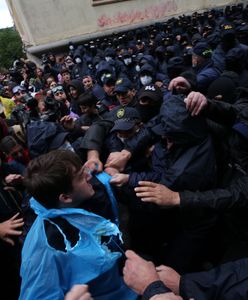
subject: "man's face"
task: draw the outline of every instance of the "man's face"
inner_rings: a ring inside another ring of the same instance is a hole
[[[94,105],[93,106],[85,105],[80,105],[80,107],[82,114],[85,114],[90,115],[94,114],[96,109]]]
[[[48,77],[46,81],[47,85],[50,86],[50,84],[54,81],[56,80],[52,77]]]
[[[58,101],[65,101],[66,99],[66,95],[63,89],[64,88],[59,87],[55,87],[52,91],[54,96],[54,99]]]
[[[40,77],[44,74],[43,73],[41,69],[37,68],[36,71],[37,76]]]
[[[16,145],[12,148],[8,154],[10,156],[15,160],[21,162],[23,162],[23,147],[20,145],[18,144]]]
[[[109,84],[105,84],[104,83],[103,88],[105,92],[108,96],[112,96],[114,95],[114,91],[115,85],[111,83],[107,83]]]
[[[70,86],[69,91],[70,91],[70,95],[74,98],[76,98],[78,96],[78,92],[77,91],[74,87]]]
[[[10,98],[14,95],[13,94],[10,87],[9,86],[5,86],[3,87],[4,93],[4,97]]]
[[[199,65],[204,62],[204,58],[200,57],[201,56],[195,55],[193,53],[192,58],[192,67],[195,67]]]
[[[73,191],[72,192],[70,196],[71,196],[72,200],[72,206],[79,204],[93,196],[95,193],[91,184],[90,184],[87,182],[91,179],[91,175],[87,173],[85,169],[83,168],[81,168],[76,174],[72,182]]]
[[[59,91],[55,93],[54,96],[55,100],[59,101],[63,101],[66,100],[66,95],[64,91]]]
[[[50,85],[49,86],[50,89],[54,88],[54,86],[55,88],[57,84],[56,81],[52,81]]]
[[[71,76],[69,72],[66,72],[62,74],[62,78],[64,82],[69,82],[71,80]]]
[[[84,78],[82,82],[83,82],[84,87],[86,90],[91,88],[93,86],[93,82],[91,77],[89,76],[88,76]]]
[[[22,90],[18,90],[14,95],[15,100],[17,101],[21,101],[23,97],[27,94],[26,91]]]
[[[144,44],[142,43],[138,43],[136,46],[136,47],[139,51],[144,49]]]
[[[122,106],[125,106],[132,102],[133,99],[135,95],[135,91],[133,90],[129,90],[126,92],[117,92],[116,95],[119,102]]]
[[[51,62],[55,62],[56,58],[53,54],[50,54],[49,57],[48,57]]]

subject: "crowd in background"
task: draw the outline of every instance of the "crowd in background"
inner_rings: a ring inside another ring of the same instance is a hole
[[[42,189],[40,185],[49,186],[45,174],[51,166],[42,156],[51,153],[50,160],[57,164],[56,156],[68,162],[79,159],[95,192],[87,201],[75,196],[73,207],[80,208],[109,220],[119,226],[123,233],[124,243],[121,251],[131,249],[137,253],[127,252],[127,260],[123,271],[125,283],[144,299],[155,299],[157,293],[164,299],[248,299],[248,259],[248,176],[248,7],[239,4],[219,9],[179,16],[128,32],[118,33],[80,44],[69,43],[67,53],[63,55],[50,52],[42,55],[40,65],[21,58],[14,61],[12,68],[0,74],[0,152],[1,159],[0,216],[1,278],[5,278],[2,287],[9,295],[8,299],[17,299],[20,292],[21,280],[20,275],[21,251],[36,216],[30,206],[30,200],[32,196],[47,209],[55,208],[51,201],[52,189]],[[46,224],[46,232],[49,245],[60,252],[64,249],[55,233]],[[110,185],[104,184],[96,175],[103,172],[108,175]],[[110,208],[111,197],[117,200],[118,208]],[[89,284],[93,298],[100,293]],[[73,236],[73,230],[58,221],[59,227],[68,229]],[[27,297],[23,287],[20,299],[35,299]],[[118,299],[136,299],[123,293],[123,297]],[[36,172],[40,176],[37,183],[33,177]],[[106,192],[106,187],[113,191],[114,196]],[[68,151],[73,152],[74,157],[66,156]],[[99,299],[117,299],[113,296]],[[57,183],[55,174],[51,180]],[[22,284],[27,288],[27,283],[23,280]],[[62,286],[64,293],[69,292]]]

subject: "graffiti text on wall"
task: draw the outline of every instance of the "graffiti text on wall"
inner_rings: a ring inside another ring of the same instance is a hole
[[[111,26],[119,24],[130,24],[151,19],[157,19],[165,17],[168,13],[172,13],[177,11],[177,5],[175,0],[170,0],[163,3],[156,5],[151,5],[144,9],[135,10],[131,12],[123,11],[124,12],[119,12],[112,16],[108,16],[105,14],[101,15],[98,19],[98,26],[101,27]]]

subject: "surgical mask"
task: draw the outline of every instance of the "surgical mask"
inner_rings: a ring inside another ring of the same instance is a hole
[[[74,48],[73,44],[72,46],[71,44],[69,47],[70,50],[73,50]]]
[[[95,66],[96,71],[98,69],[99,65],[97,63]]]
[[[106,55],[105,60],[108,62],[112,60],[112,57],[108,56],[107,57]]]
[[[142,77],[141,75],[140,80],[143,86],[149,85],[152,81],[152,77],[147,75],[143,76]]]
[[[93,69],[93,65],[92,64],[88,64],[88,68],[91,69]]]
[[[132,63],[132,59],[130,58],[126,58],[123,60],[125,65],[130,65]]]
[[[127,139],[128,138],[125,138],[118,136],[118,133],[117,136],[121,141],[123,144],[124,144]]]
[[[82,62],[81,58],[77,57],[75,60],[76,63],[78,64]]]
[[[136,64],[135,69],[138,73],[140,71],[140,67],[141,66],[137,65]]]

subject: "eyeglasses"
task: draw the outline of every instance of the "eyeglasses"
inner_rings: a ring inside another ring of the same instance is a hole
[[[58,92],[64,92],[64,90],[62,86],[56,86],[52,88],[52,93],[55,94]]]

